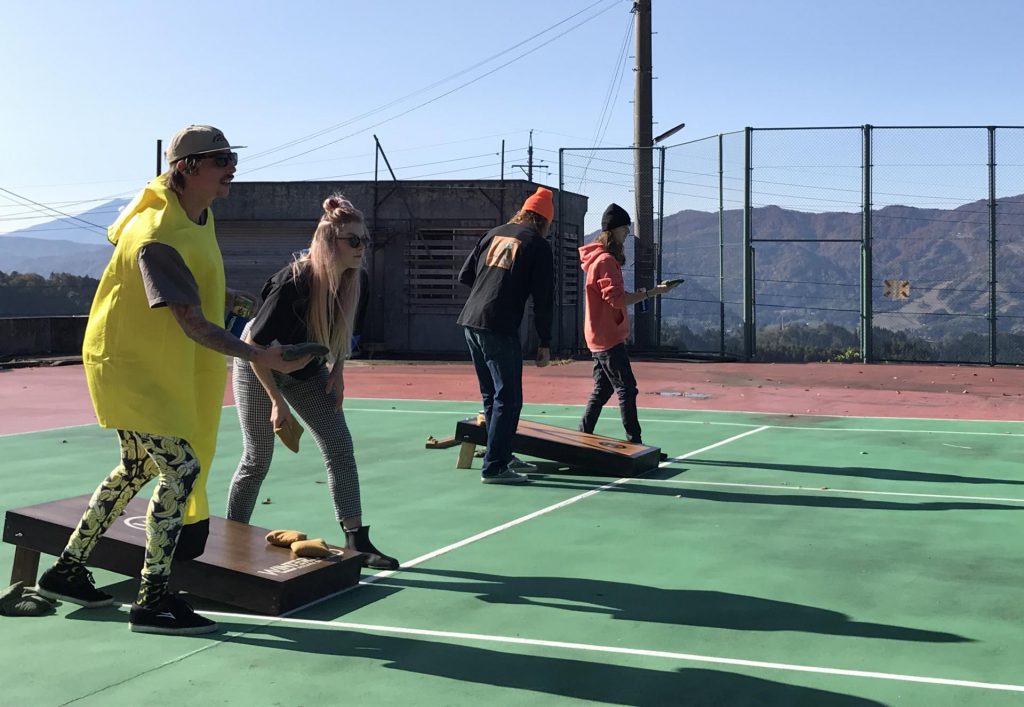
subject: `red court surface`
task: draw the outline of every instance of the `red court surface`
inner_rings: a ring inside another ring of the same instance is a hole
[[[642,408],[736,411],[822,415],[993,420],[1020,420],[1024,390],[1024,368],[939,365],[865,365],[832,363],[780,364],[633,362],[641,393],[639,403]],[[86,424],[95,422],[81,365],[66,365],[0,369],[0,435]],[[346,364],[346,396],[353,398],[375,398],[476,401],[480,397],[470,362],[400,362],[355,360]],[[592,384],[590,361],[561,362],[540,370],[527,361],[523,371],[526,403],[585,404]],[[230,388],[225,393],[225,404],[233,404]]]

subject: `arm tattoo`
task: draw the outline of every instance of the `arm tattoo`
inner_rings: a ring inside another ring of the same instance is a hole
[[[169,307],[184,332],[187,336],[201,345],[223,354],[251,361],[255,349],[222,328],[217,326],[205,318],[200,307],[195,305],[170,304]]]

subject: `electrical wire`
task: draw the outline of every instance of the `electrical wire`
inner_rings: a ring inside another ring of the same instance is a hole
[[[612,9],[613,5],[609,4],[606,8],[574,25],[561,33],[502,64],[441,94],[399,113],[367,127],[296,154],[255,168],[246,172],[247,173],[268,168],[324,148],[375,128],[404,116],[450,95],[491,75],[548,45]],[[600,0],[534,36],[537,37],[602,3],[608,0]],[[531,40],[523,40],[517,47]],[[511,50],[507,50],[496,56],[500,56]],[[351,120],[343,125],[351,124]]]
[[[628,41],[635,24],[635,13],[631,13],[614,66],[612,76],[599,117],[592,144],[594,147],[602,143],[612,116],[611,106],[617,101],[621,86],[628,46]],[[590,158],[584,166],[579,183],[581,190],[586,177],[587,172],[590,162]],[[591,160],[596,151],[591,151]]]
[[[105,235],[107,232],[107,228],[98,224],[93,223],[72,215],[60,210],[27,198],[0,186],[0,191],[23,201],[54,213],[60,216],[68,218],[83,224],[86,226],[97,230]]]

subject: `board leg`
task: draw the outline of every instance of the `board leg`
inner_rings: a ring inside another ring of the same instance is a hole
[[[467,469],[471,468],[473,458],[475,453],[476,445],[471,442],[462,442],[456,467],[460,469]]]
[[[40,555],[38,551],[33,550],[20,546],[16,546],[11,577],[11,584],[21,581],[26,587],[35,586],[37,578]]]

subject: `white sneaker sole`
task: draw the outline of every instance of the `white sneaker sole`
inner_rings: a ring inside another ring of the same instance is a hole
[[[113,605],[114,601],[113,597],[104,600],[92,601],[92,602],[80,599],[41,588],[37,586],[36,589],[37,593],[48,599],[75,604],[90,609],[107,607]]]

